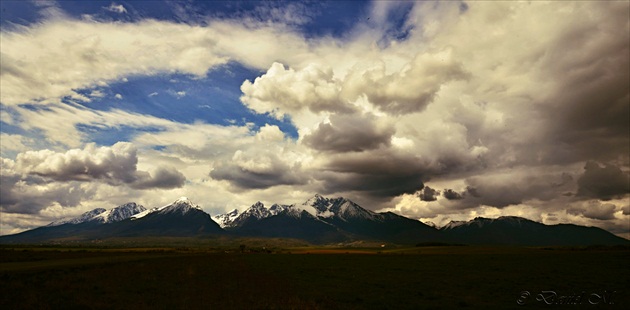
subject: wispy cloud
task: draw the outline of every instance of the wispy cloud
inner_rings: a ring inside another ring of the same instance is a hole
[[[112,12],[118,13],[120,14],[127,13],[127,11],[125,7],[121,4],[117,4],[114,2],[109,5],[109,6],[103,8],[106,10]]]

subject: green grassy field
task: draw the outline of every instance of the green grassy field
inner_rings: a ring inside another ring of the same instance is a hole
[[[259,247],[255,242],[248,246],[190,247],[31,247],[0,248],[0,309],[318,309],[383,309],[466,308],[475,309],[587,308],[591,309],[626,308],[630,303],[630,250],[626,248],[572,248],[476,247],[465,246],[396,248],[366,248],[312,247],[304,246],[284,248]],[[550,290],[562,296],[584,293],[599,304],[593,306],[584,297],[580,305],[548,305],[535,299],[538,293]],[[515,303],[523,290],[532,293],[523,307]],[[602,295],[605,290],[612,293],[612,303],[594,298],[590,294]]]

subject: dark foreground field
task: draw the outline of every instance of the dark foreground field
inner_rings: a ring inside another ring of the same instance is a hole
[[[501,309],[512,308],[587,308],[592,309],[627,308],[630,304],[630,250],[621,248],[589,248],[585,249],[549,248],[426,247],[389,249],[292,248],[271,255],[256,248],[256,253],[236,248],[230,251],[195,248],[101,249],[87,248],[2,248],[0,259],[0,309],[313,309],[408,309],[441,308]],[[570,305],[548,305],[544,302],[558,303],[568,301],[574,303]],[[522,294],[524,305],[518,305],[517,301]]]

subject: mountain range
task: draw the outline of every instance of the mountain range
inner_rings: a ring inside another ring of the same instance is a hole
[[[97,208],[87,212],[75,218],[55,221],[46,226],[57,226],[65,224],[76,224],[89,222],[100,223],[111,223],[121,221],[146,210],[142,205],[137,205],[134,201],[109,210],[102,208]]]
[[[436,229],[428,226],[419,221],[400,216],[390,212],[378,213],[363,208],[351,201],[342,197],[329,199],[320,195],[316,195],[302,204],[282,205],[275,204],[267,208],[259,201],[241,214],[231,211],[229,216],[219,215],[212,218],[227,231],[239,235],[273,237],[293,237],[316,243],[341,242],[351,240],[373,240],[402,243],[426,242],[440,240],[440,234]]]
[[[98,208],[72,219],[56,221],[44,226],[17,234],[0,237],[0,243],[32,243],[76,240],[81,241],[119,237],[175,236],[182,237],[214,236],[218,235],[285,238],[301,239],[316,244],[343,243],[361,240],[401,244],[444,243],[500,245],[583,245],[600,244],[605,245],[630,244],[629,240],[621,238],[599,228],[567,224],[547,225],[518,217],[506,216],[493,219],[479,217],[469,221],[452,222],[440,228],[390,212],[376,212],[366,209],[343,197],[331,198],[316,195],[304,203],[287,205],[274,204],[269,207],[258,201],[243,212],[235,210],[212,217],[184,196],[168,205],[149,209],[135,203],[128,203],[109,210]]]

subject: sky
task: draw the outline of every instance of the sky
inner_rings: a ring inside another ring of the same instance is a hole
[[[317,193],[330,197],[344,196],[373,211],[389,211],[442,226],[452,220],[468,220],[478,217],[520,216],[547,224],[567,223],[601,227],[626,238],[630,237],[630,3],[626,1],[445,1],[400,2],[322,1],[289,2],[279,1],[3,1],[1,6],[0,57],[0,235],[16,233],[97,208],[110,208],[133,201],[148,208],[165,205],[184,195],[212,215],[249,207],[256,202],[290,204],[304,201]]]

